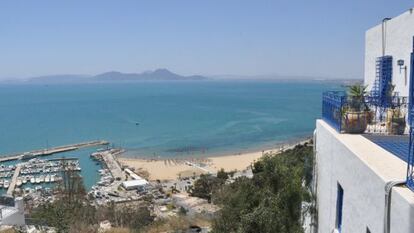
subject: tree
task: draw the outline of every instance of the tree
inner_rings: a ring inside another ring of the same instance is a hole
[[[266,233],[303,233],[301,221],[302,213],[302,202],[309,197],[308,188],[302,184],[309,182],[307,180],[312,168],[311,164],[313,155],[312,148],[307,146],[299,146],[274,156],[266,156],[253,164],[253,178],[249,179],[245,177],[237,178],[234,183],[223,186],[217,190],[212,201],[222,207],[213,223],[213,233],[253,233],[257,232]]]
[[[217,173],[217,178],[218,178],[225,181],[229,178],[229,174],[226,172],[225,171],[222,167]]]
[[[199,178],[195,181],[193,186],[190,188],[189,192],[191,196],[199,197],[205,199],[207,199],[210,203],[213,191],[218,187],[224,184],[223,180],[213,176],[210,174],[201,174]]]

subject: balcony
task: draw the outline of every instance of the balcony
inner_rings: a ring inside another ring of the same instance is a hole
[[[380,100],[374,96],[366,95],[358,97],[351,97],[347,95],[345,91],[329,91],[323,93],[322,118],[340,133],[361,134],[401,135],[408,134],[407,120],[408,106],[408,98],[395,95],[389,97],[384,100]]]
[[[364,95],[357,98],[351,97],[344,91],[329,91],[323,93],[322,116],[323,120],[340,134],[357,134],[369,140],[399,159],[407,165],[406,171],[407,185],[414,192],[414,133],[407,121],[414,122],[410,119],[414,114],[409,113],[408,97],[401,97],[395,94],[383,99],[370,95]]]

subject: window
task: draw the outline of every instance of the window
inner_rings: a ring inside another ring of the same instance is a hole
[[[343,201],[344,191],[341,185],[338,182],[337,187],[337,198],[336,215],[336,227],[339,232],[341,232],[342,224],[342,218],[343,212],[342,214],[343,206]]]

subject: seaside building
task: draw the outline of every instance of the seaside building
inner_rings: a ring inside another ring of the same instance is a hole
[[[366,232],[379,233],[414,233],[414,216],[413,149],[414,113],[413,104],[414,78],[414,11],[411,9],[395,18],[387,18],[366,32],[365,72],[364,83],[368,86],[366,95],[350,94],[342,90],[325,92],[323,96],[322,119],[317,120],[314,137],[315,143],[315,172],[314,187],[318,212],[314,220],[315,226],[312,232],[327,233],[335,232],[346,233]]]
[[[127,190],[131,190],[136,189],[141,190],[143,189],[149,184],[148,181],[143,178],[139,176],[128,168],[124,169],[125,173],[131,177],[133,179],[131,180],[125,181],[121,184],[123,188],[124,188]]]

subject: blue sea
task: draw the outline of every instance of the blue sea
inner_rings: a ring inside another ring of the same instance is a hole
[[[160,82],[81,84],[44,85],[38,84],[16,85],[0,85],[0,154],[5,154],[100,139],[107,140],[128,150],[126,156],[135,157],[192,157],[243,152],[269,148],[284,142],[310,136],[315,126],[315,119],[321,116],[321,96],[323,91],[337,88],[340,84],[319,82],[247,81],[203,81],[199,82]],[[82,158],[81,163],[93,171],[83,171],[83,175],[89,177],[85,183],[92,184],[97,180],[96,170],[100,168],[88,156],[94,148],[57,155],[69,157],[78,156]]]

